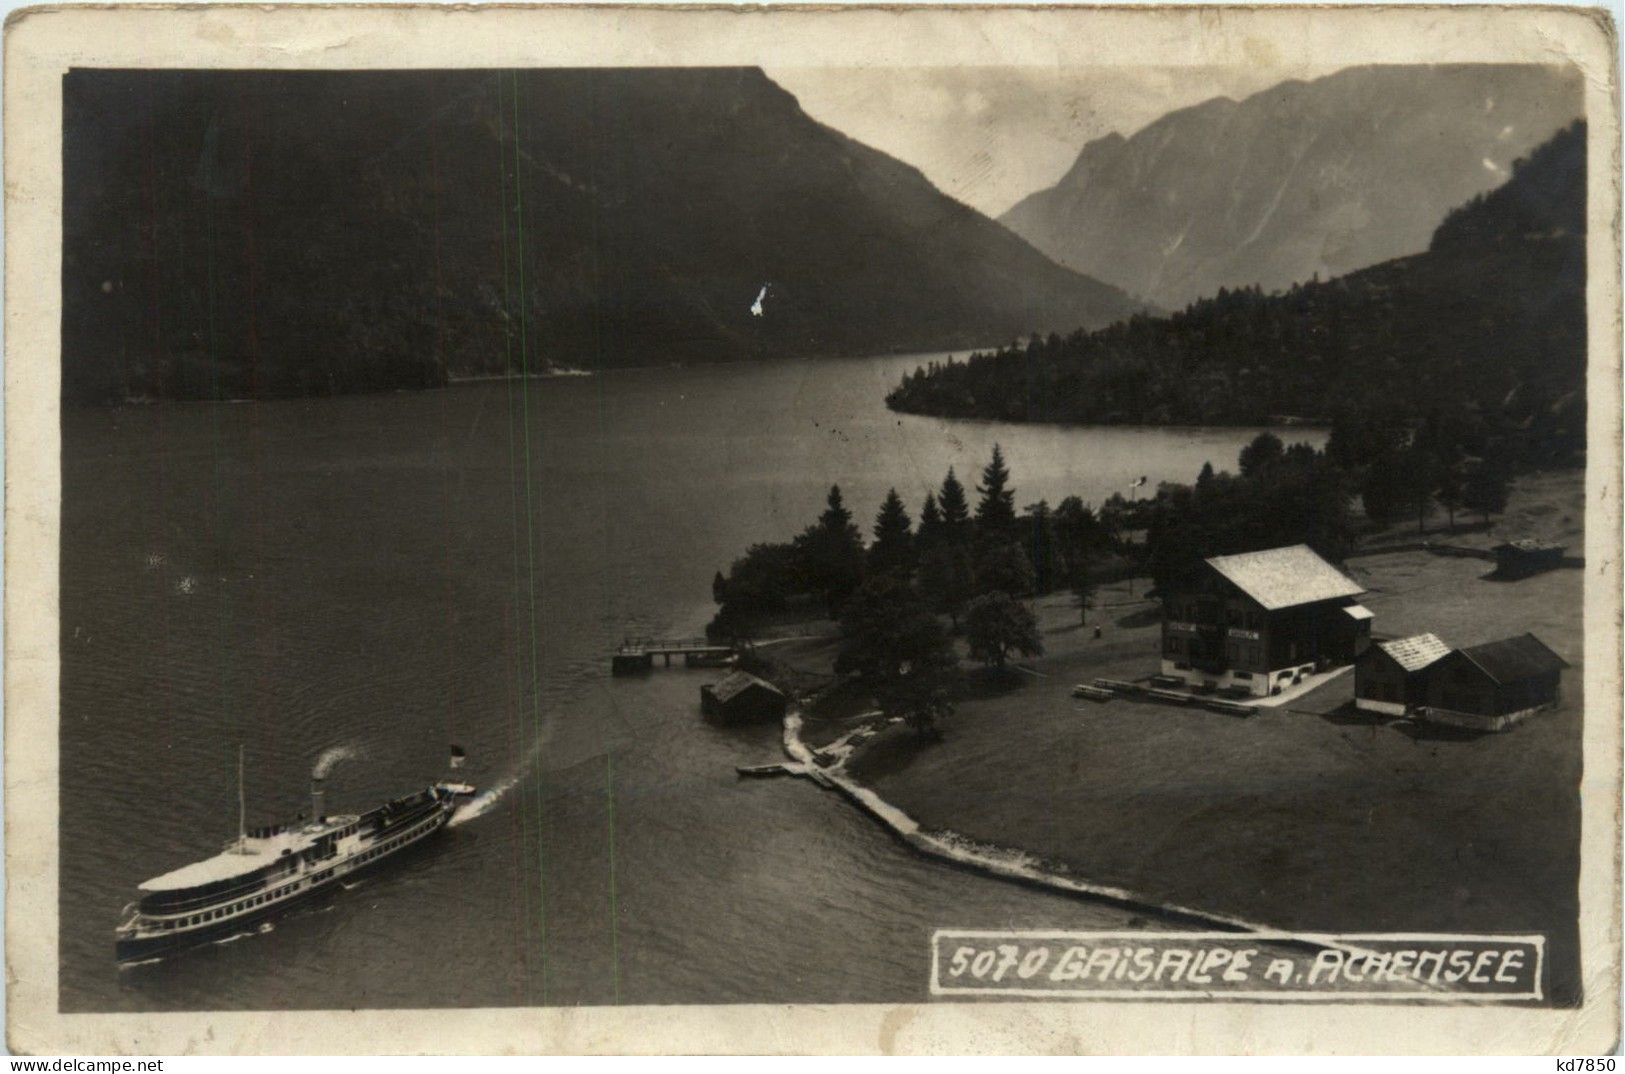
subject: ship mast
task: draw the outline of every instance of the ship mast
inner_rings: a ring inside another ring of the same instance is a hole
[[[237,769],[239,789],[239,830],[238,853],[246,853],[246,816],[244,782],[244,746],[240,743]]]

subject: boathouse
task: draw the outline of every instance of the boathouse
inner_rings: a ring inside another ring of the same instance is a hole
[[[783,717],[787,701],[784,693],[768,682],[742,671],[735,671],[718,682],[701,686],[701,709],[706,715],[729,721],[739,721]]]
[[[1493,549],[1497,562],[1496,576],[1504,578],[1522,578],[1562,566],[1566,546],[1529,539],[1521,539],[1497,545]]]
[[[1438,661],[1429,674],[1426,687],[1427,705],[1421,714],[1432,722],[1479,731],[1501,731],[1560,700],[1561,671],[1570,665],[1530,632],[1516,637],[1452,651]]]
[[[1399,716],[1427,701],[1427,672],[1451,650],[1443,641],[1430,632],[1409,637],[1373,643],[1355,661],[1355,705],[1362,711]]]
[[[1210,558],[1188,580],[1163,595],[1162,673],[1195,687],[1263,697],[1278,693],[1316,671],[1352,663],[1369,643],[1372,613],[1354,600],[1364,588],[1302,544]]]

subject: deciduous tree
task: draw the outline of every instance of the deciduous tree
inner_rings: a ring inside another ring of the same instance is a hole
[[[966,634],[971,656],[990,666],[1002,669],[1012,654],[1031,656],[1042,655],[1043,647],[1036,618],[1030,608],[1007,593],[996,591],[977,596],[966,610]]]
[[[1031,596],[1035,590],[1035,572],[1024,550],[1012,540],[984,546],[975,561],[975,588],[978,593],[1001,592],[1017,597]]]

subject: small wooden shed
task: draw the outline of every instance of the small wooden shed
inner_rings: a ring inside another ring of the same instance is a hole
[[[1520,539],[1495,546],[1492,550],[1496,557],[1498,576],[1509,578],[1525,577],[1561,566],[1566,547],[1552,543],[1528,539]]]
[[[783,717],[787,702],[785,694],[773,685],[744,671],[735,671],[719,681],[701,687],[701,709],[706,715],[729,721],[739,721]]]
[[[1450,652],[1449,647],[1434,634],[1426,633],[1398,639],[1377,642],[1360,655],[1355,664],[1355,705],[1361,711],[1400,716],[1410,708],[1427,703],[1426,684],[1429,669]]]
[[[1500,731],[1559,701],[1561,671],[1570,665],[1533,635],[1526,634],[1485,644],[1454,650],[1441,659],[1428,675],[1426,718],[1438,723],[1480,731]]]

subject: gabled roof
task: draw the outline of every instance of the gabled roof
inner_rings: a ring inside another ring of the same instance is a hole
[[[759,686],[781,697],[783,693],[771,684],[746,672],[736,670],[721,680],[708,687],[713,697],[720,702],[727,702],[753,686]]]
[[[1565,661],[1530,632],[1519,636],[1457,650],[1463,657],[1471,662],[1497,683],[1502,685],[1569,667]]]
[[[1307,545],[1299,545],[1210,558],[1205,562],[1267,610],[1274,610],[1360,594],[1364,589],[1310,549]]]
[[[1431,632],[1378,643],[1377,647],[1389,656],[1407,672],[1416,672],[1428,666],[1450,653],[1448,645]]]

